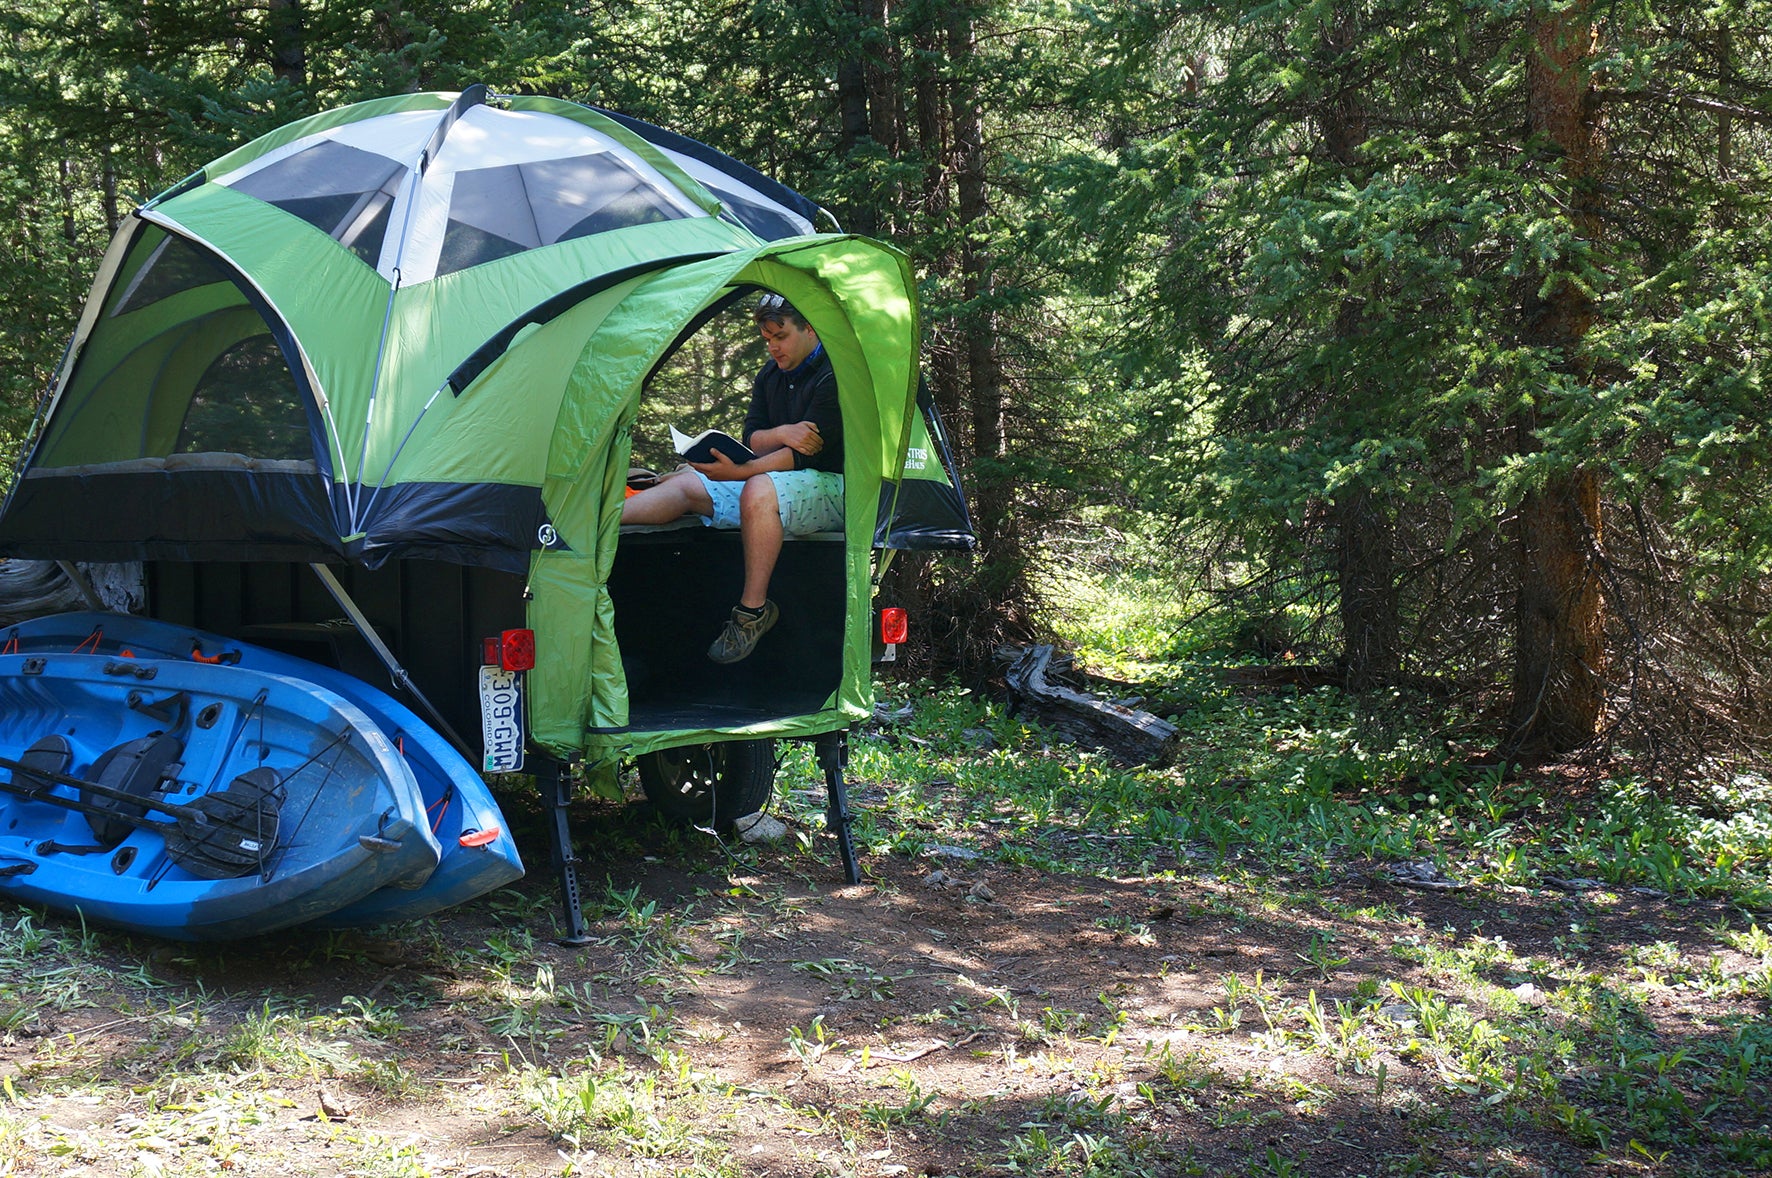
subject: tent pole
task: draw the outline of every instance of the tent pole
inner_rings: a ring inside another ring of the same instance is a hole
[[[446,380],[429,398],[411,424],[390,458],[375,489],[371,494],[362,512],[362,518],[366,521],[371,518],[375,501],[384,487],[395,463],[423,417],[445,389],[450,387]]]
[[[478,764],[478,757],[416,685],[360,609],[328,567],[320,563],[311,563],[310,567],[318,578],[372,648],[389,673],[395,686],[405,691],[425,712],[437,728],[470,763]]]
[[[465,88],[444,112],[408,174],[408,188],[400,234],[396,241],[389,290],[367,402],[363,434],[355,476],[348,486],[353,530],[361,525],[357,496],[361,494],[362,478],[373,421],[373,413],[385,355],[395,299],[403,281],[402,265],[409,238],[414,209],[419,199],[425,174],[441,149],[451,129],[469,108],[484,103],[488,88],[481,82]]]

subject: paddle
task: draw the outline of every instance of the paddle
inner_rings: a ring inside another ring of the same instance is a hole
[[[280,825],[278,808],[286,795],[275,769],[262,765],[241,774],[221,790],[212,791],[192,800],[188,808],[201,813],[211,824],[204,827],[176,823],[162,832],[170,858],[193,874],[210,879],[232,878],[259,868],[277,844]]]
[[[0,756],[0,768],[12,770],[13,780],[0,783],[0,791],[82,813],[118,821],[162,835],[171,861],[203,879],[234,878],[259,868],[278,843],[280,806],[286,797],[275,769],[263,765],[239,775],[223,789],[211,791],[186,803],[175,803],[134,794],[32,764]],[[19,785],[18,776],[22,772],[28,779],[76,787],[92,795],[156,810],[173,818],[171,822],[158,821],[94,803]]]

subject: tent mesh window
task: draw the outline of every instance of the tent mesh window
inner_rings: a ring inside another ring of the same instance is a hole
[[[118,272],[99,318],[53,416],[38,464],[47,468],[165,458],[174,454],[215,453],[313,461],[313,448],[304,400],[272,327],[232,279],[225,265],[194,244],[151,226],[143,230]]]
[[[227,183],[229,187],[278,207],[325,232],[371,266],[378,262],[394,196],[407,169],[393,159],[331,140],[323,140]]]
[[[723,219],[742,226],[765,240],[777,240],[802,234],[807,230],[777,206],[756,201],[731,187],[704,180],[704,186],[724,204]]]
[[[458,172],[454,178],[448,221],[437,269],[439,276],[542,246],[630,226],[681,218],[690,215],[669,192],[655,186],[637,171],[608,152]]]
[[[222,354],[208,367],[192,394],[174,449],[177,453],[239,453],[261,458],[300,460],[313,458],[306,416],[301,407],[291,374],[275,341],[268,333],[249,337]]]
[[[154,229],[145,233],[120,270],[104,313],[107,318],[130,314],[186,291],[229,280],[221,268],[207,255],[181,240]]]

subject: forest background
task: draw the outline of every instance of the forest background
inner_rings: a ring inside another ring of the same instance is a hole
[[[0,432],[17,449],[118,217],[226,149],[306,113],[391,92],[487,84],[610,107],[701,138],[818,199],[850,230],[891,240],[914,257],[926,314],[925,372],[953,433],[981,541],[973,560],[900,561],[888,591],[911,604],[936,670],[983,678],[998,644],[1037,636],[1066,593],[1060,570],[1132,579],[1159,596],[1200,603],[1234,644],[1354,689],[1410,690],[1471,707],[1493,752],[1523,762],[1623,745],[1689,762],[1749,749],[1766,733],[1772,508],[1764,492],[1769,237],[1765,214],[1772,27],[1765,4],[1479,0],[1458,4],[773,0],[717,4],[648,0],[597,5],[22,0],[0,17]]]
[[[548,942],[548,874],[390,937],[297,936],[276,945],[179,952],[8,909],[0,928],[0,1173],[269,1173],[673,1173],[1414,1174],[1760,1174],[1772,1167],[1771,937],[1772,507],[1766,488],[1772,4],[1759,0],[1371,0],[618,0],[598,5],[340,0],[12,0],[0,22],[0,454],[19,450],[118,218],[222,152],[300,116],[392,92],[486,85],[607,106],[706,141],[820,201],[845,227],[906,249],[921,281],[925,373],[950,429],[980,537],[976,554],[898,558],[884,591],[912,608],[917,655],[856,738],[858,830],[869,887],[833,892],[810,754],[784,765],[776,806],[797,837],[779,849],[685,839],[612,812],[581,816],[594,945],[574,955]],[[1177,724],[1175,752],[1153,767],[1063,748],[973,687],[998,673],[998,648],[1057,636]],[[718,418],[762,359],[710,334],[683,350],[671,393]]]

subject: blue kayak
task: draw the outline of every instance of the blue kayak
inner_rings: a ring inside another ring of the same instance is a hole
[[[214,940],[259,935],[320,918],[388,886],[419,884],[435,870],[440,851],[424,820],[416,783],[396,749],[369,717],[341,696],[303,681],[237,668],[182,661],[64,653],[0,654],[0,894],[83,915],[88,920],[175,939]]]
[[[464,902],[521,878],[525,870],[501,811],[477,769],[429,725],[385,693],[348,673],[287,654],[172,623],[118,613],[72,612],[25,621],[0,631],[0,649],[28,652],[75,650],[172,658],[239,667],[310,682],[344,698],[363,710],[403,755],[422,795],[428,825],[441,847],[441,859],[435,871],[415,890],[391,885],[314,922],[327,927],[354,927],[418,918]]]

